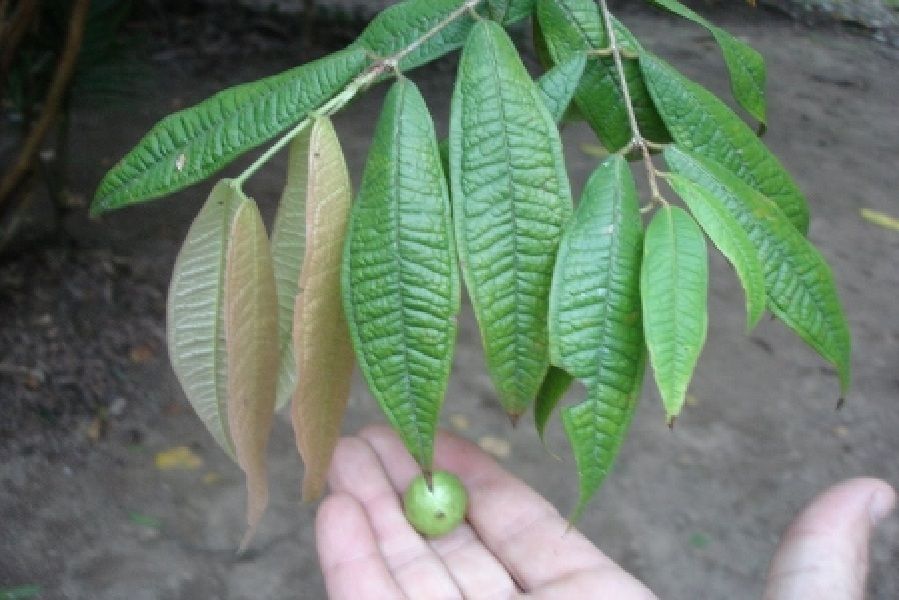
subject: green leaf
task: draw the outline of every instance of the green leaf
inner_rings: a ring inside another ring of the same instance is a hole
[[[400,79],[390,90],[377,125],[356,204],[353,208],[344,256],[342,284],[346,314],[358,362],[372,392],[413,457],[425,471],[430,469],[438,415],[449,375],[455,343],[460,286],[455,259],[449,198],[431,117],[417,88],[409,80]]]
[[[585,507],[598,490],[611,469],[629,429],[641,391],[645,364],[645,350],[634,365],[635,376],[631,393],[614,392],[599,385],[588,393],[588,398],[583,402],[562,411],[562,420],[566,435],[571,445],[577,468],[579,481],[579,497],[578,502],[569,519],[571,523],[577,522]]]
[[[747,317],[747,331],[752,329],[763,316],[766,300],[764,273],[755,248],[748,236],[738,221],[716,197],[703,188],[676,174],[670,174],[667,178],[672,188],[686,203],[694,217],[718,249],[733,265],[745,292]]]
[[[267,141],[328,100],[364,69],[368,62],[366,51],[356,44],[344,50],[277,75],[229,88],[194,106],[168,116],[158,123],[103,179],[96,193],[91,209],[94,214],[166,195],[207,178],[243,153]]]
[[[190,228],[175,263],[167,301],[167,337],[168,351],[174,371],[192,407],[217,442],[229,456],[233,456],[234,450],[227,419],[227,363],[224,332],[224,282],[227,251],[232,221],[239,205],[245,201],[244,195],[233,187],[230,180],[222,180],[216,184]]]
[[[647,84],[655,102],[674,140],[682,147],[721,164],[734,173],[743,181],[764,194],[776,203],[800,232],[807,233],[809,218],[808,208],[800,190],[778,160],[764,145],[750,128],[722,102],[710,92],[685,77],[659,58],[643,53],[640,62]]]
[[[708,260],[705,238],[691,216],[679,207],[665,206],[654,215],[646,231],[641,279],[641,295],[644,324],[644,333],[655,377],[669,421],[678,415],[683,405],[690,380],[706,337],[707,321]]]
[[[246,549],[267,507],[269,493],[266,451],[273,421],[278,363],[278,347],[277,298],[269,240],[255,201],[246,200],[240,204],[233,220],[226,261],[224,298],[225,310],[225,336],[227,351],[228,422],[238,464],[245,473],[247,490],[247,530],[239,548]]]
[[[651,0],[656,4],[707,29],[721,48],[731,81],[731,87],[735,98],[746,111],[764,125],[766,121],[766,100],[765,96],[766,70],[763,57],[749,45],[737,39],[723,29],[716,26],[677,0]]]
[[[535,425],[540,438],[544,441],[545,429],[552,412],[570,386],[573,379],[571,375],[562,369],[551,365],[548,370],[535,399],[534,410]]]
[[[849,390],[851,376],[851,337],[830,269],[821,255],[791,224],[781,210],[770,200],[747,185],[719,164],[680,148],[672,147],[665,150],[665,158],[670,168],[707,190],[726,207],[746,231],[758,254],[763,267],[769,309],[823,357],[838,369],[843,395]]]
[[[643,352],[640,293],[640,266],[642,255],[642,226],[634,181],[625,159],[619,155],[613,155],[601,164],[588,180],[574,217],[565,228],[557,256],[549,304],[549,334],[551,361],[582,381],[589,390],[599,387],[610,392],[630,393],[634,385],[636,365]]]
[[[587,400],[562,412],[563,424],[573,448],[580,478],[580,498],[572,517],[573,522],[599,487],[614,459],[632,416],[643,378],[645,352],[641,319],[640,278],[643,234],[636,189],[629,167],[621,155],[612,155],[597,168],[588,180],[574,216],[565,227],[556,262],[549,307],[549,331],[552,362],[583,382],[589,392]]]
[[[585,54],[574,54],[566,60],[548,71],[537,80],[537,85],[544,103],[556,123],[561,122],[570,104],[581,79],[586,63]]]
[[[611,57],[589,57],[575,98],[578,108],[604,145],[612,151],[625,147],[632,137],[617,72]],[[584,54],[593,50],[604,50],[609,45],[597,5],[593,0],[536,0],[536,13],[553,62],[562,63],[574,54]],[[649,139],[663,144],[670,140],[664,124],[656,111],[642,78],[637,62],[632,59],[624,59],[625,74],[641,133]],[[616,21],[614,25],[617,38],[622,47],[632,52],[642,51],[634,36],[622,25]]]
[[[486,12],[490,19],[507,25],[518,21],[531,15],[533,11],[534,0],[487,0],[488,8]]]
[[[337,135],[329,118],[323,117],[315,120],[309,137],[306,173],[304,229],[306,248],[293,299],[295,306],[290,315],[292,321],[278,324],[292,329],[292,340],[287,346],[289,353],[282,351],[281,373],[285,371],[285,354],[295,361],[290,370],[299,382],[293,395],[291,414],[297,446],[305,466],[302,495],[306,501],[321,497],[334,448],[340,435],[342,422],[349,396],[353,366],[353,351],[341,301],[341,275],[342,251],[349,219],[351,200],[350,178]]]
[[[571,213],[570,191],[558,130],[508,36],[499,25],[484,20],[475,26],[463,51],[451,107],[450,138],[450,166],[457,240],[463,274],[480,328],[489,370],[503,406],[512,417],[522,414],[537,393],[548,366],[546,319],[549,288],[562,226]]]
[[[476,20],[469,10],[460,10],[465,4],[464,0],[407,0],[389,7],[377,15],[361,34],[360,41],[372,55],[383,59],[393,56],[416,44],[413,50],[404,54],[398,64],[399,71],[407,71],[422,65],[462,46]],[[528,16],[532,12],[533,0],[490,0],[475,7],[479,15],[508,24]],[[444,26],[429,36],[425,35],[445,22]],[[416,42],[425,37],[423,43]]]

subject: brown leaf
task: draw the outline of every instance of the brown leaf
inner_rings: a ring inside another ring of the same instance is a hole
[[[314,500],[322,495],[332,454],[338,438],[349,395],[353,361],[353,351],[342,307],[340,276],[341,259],[351,200],[351,186],[347,169],[336,133],[328,118],[316,119],[310,138],[308,180],[306,202],[306,248],[295,305],[293,340],[298,382],[291,411],[297,446],[305,465],[302,496],[304,500]]]
[[[155,465],[158,470],[166,471],[171,470],[196,470],[203,466],[203,459],[186,446],[176,446],[164,451],[158,452],[155,456]]]
[[[227,257],[225,280],[225,335],[228,370],[228,420],[238,463],[246,475],[248,499],[247,512],[248,529],[241,543],[241,552],[250,541],[269,501],[266,450],[273,420],[278,359],[277,330],[277,303],[269,244],[263,223],[255,202],[246,198],[238,209],[233,221]]]

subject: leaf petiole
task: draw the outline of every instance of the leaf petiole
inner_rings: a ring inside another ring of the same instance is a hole
[[[602,16],[609,40],[608,51],[613,58],[632,135],[631,141],[621,150],[621,154],[626,154],[632,150],[639,148],[642,153],[650,189],[652,203],[643,208],[647,208],[657,204],[667,207],[668,203],[660,193],[657,178],[658,172],[655,168],[651,156],[650,149],[660,149],[661,146],[645,139],[641,132],[637,119],[622,61],[625,51],[619,46],[616,33],[612,23],[612,18],[606,0],[599,0]]]
[[[233,181],[233,186],[238,189],[277,153],[286,146],[298,135],[307,128],[316,117],[331,116],[343,108],[359,94],[377,81],[387,71],[397,76],[399,63],[408,55],[413,52],[458,18],[474,10],[483,0],[466,0],[461,5],[433,27],[408,45],[391,56],[379,60],[347,84],[343,90],[317,109],[310,111],[310,115],[306,117],[280,138],[239,175]]]

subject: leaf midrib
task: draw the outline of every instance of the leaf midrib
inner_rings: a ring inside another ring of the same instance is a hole
[[[394,109],[393,145],[397,150],[397,155],[392,162],[393,170],[391,176],[395,192],[396,204],[394,212],[395,228],[394,249],[399,277],[397,290],[399,310],[399,322],[403,337],[402,351],[403,369],[403,392],[406,402],[411,402],[410,418],[416,437],[419,455],[418,459],[425,459],[425,441],[422,433],[417,411],[417,405],[419,400],[412,395],[412,391],[409,349],[406,337],[406,310],[404,288],[404,276],[405,272],[404,261],[401,250],[402,235],[401,208],[402,200],[401,195],[402,191],[401,180],[402,151],[403,109],[406,102],[406,83],[402,83],[402,87],[398,89],[397,103]]]
[[[511,238],[514,276],[513,295],[515,299],[515,331],[513,349],[515,358],[516,388],[520,385],[519,376],[527,374],[519,362],[522,357],[522,339],[521,316],[519,311],[521,294],[520,287],[520,262],[518,252],[518,224],[515,203],[514,183],[511,148],[509,142],[506,114],[506,100],[504,96],[504,85],[499,73],[499,62],[496,48],[492,36],[488,36],[490,50],[492,58],[493,68],[489,72],[495,77],[501,122],[503,126],[503,145],[506,155],[506,163],[508,167],[508,175],[507,180],[509,204],[513,230]],[[529,98],[533,99],[533,94],[529,94]]]

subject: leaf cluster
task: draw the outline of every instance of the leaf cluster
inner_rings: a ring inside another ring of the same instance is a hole
[[[828,265],[807,239],[809,208],[798,186],[749,125],[721,100],[644,47],[599,0],[408,0],[380,13],[348,49],[284,73],[230,89],[161,121],[102,181],[93,208],[99,211],[149,200],[205,179],[238,155],[288,131],[237,179],[219,182],[192,227],[175,267],[169,305],[170,348],[174,367],[198,413],[225,450],[234,455],[249,477],[251,529],[264,502],[264,444],[274,408],[293,398],[292,415],[300,452],[307,466],[304,496],[320,495],[347,399],[354,358],[383,411],[423,471],[431,471],[435,433],[453,360],[462,283],[471,300],[498,400],[515,421],[532,406],[540,434],[574,379],[586,388],[586,399],[560,411],[581,480],[575,519],[609,473],[632,418],[649,363],[670,424],[680,412],[707,334],[708,240],[727,258],[746,292],[747,331],[769,310],[837,369],[843,394],[850,383],[850,336]],[[396,76],[380,114],[355,202],[335,131],[327,119],[374,83]],[[736,100],[763,130],[766,117],[764,61],[757,52],[675,0],[651,2],[707,29],[721,47]],[[461,46],[447,139],[439,142],[427,105],[407,72]],[[290,165],[271,244],[241,184],[277,151],[290,145]],[[574,207],[559,131],[560,123],[585,120],[609,153],[589,178]],[[534,81],[503,26],[531,16],[537,45],[547,71]],[[630,164],[642,160],[651,193],[641,201]]]

